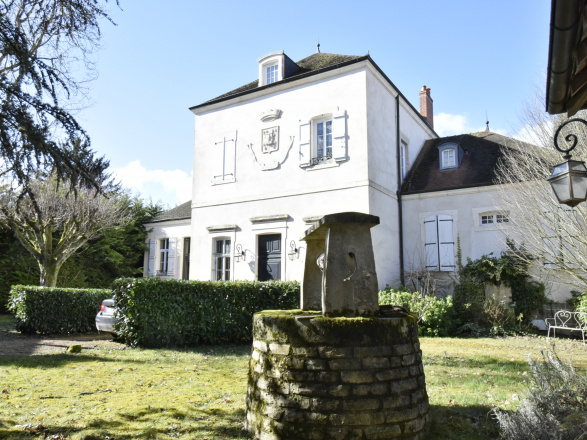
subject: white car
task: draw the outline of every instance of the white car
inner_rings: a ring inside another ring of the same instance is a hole
[[[117,321],[116,313],[117,311],[116,304],[114,299],[106,299],[102,301],[101,308],[97,315],[95,319],[96,327],[99,332],[104,332],[115,333],[114,325]]]

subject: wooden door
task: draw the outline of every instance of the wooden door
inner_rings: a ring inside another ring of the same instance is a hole
[[[273,234],[269,235],[260,235],[258,238],[258,281],[281,280],[281,234]]]

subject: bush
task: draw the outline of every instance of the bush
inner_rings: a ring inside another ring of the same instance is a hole
[[[298,282],[248,282],[244,281],[226,282],[163,280],[156,278],[123,278],[115,281],[114,295],[121,318],[117,328],[117,334],[126,344],[151,347],[190,346],[201,344],[236,343],[252,341],[252,331],[253,313],[269,309],[290,309],[299,308],[300,287]]]
[[[571,364],[562,362],[554,352],[543,353],[543,360],[540,364],[530,360],[530,368],[533,374],[529,396],[521,402],[519,409],[516,413],[509,413],[498,410],[493,411],[501,428],[503,439],[529,440],[579,440],[587,437],[587,374],[576,371]]]
[[[79,333],[87,333],[95,330],[95,316],[100,309],[101,301],[112,296],[111,290],[105,289],[87,289],[55,288],[17,285],[11,288],[8,309],[14,314],[17,320],[16,329],[24,333],[58,334]]]
[[[450,296],[444,299],[433,296],[418,293],[392,289],[388,287],[384,290],[379,292],[379,304],[384,305],[398,305],[407,308],[418,315],[418,322],[419,334],[423,336],[448,336],[452,323],[453,304]]]
[[[476,281],[470,281],[466,280],[455,286],[453,297],[455,317],[458,325],[473,322],[479,322],[480,319],[483,313],[485,298],[485,292],[484,285]]]
[[[575,307],[575,311],[587,313],[587,293],[581,293],[583,294],[579,295],[578,300]]]

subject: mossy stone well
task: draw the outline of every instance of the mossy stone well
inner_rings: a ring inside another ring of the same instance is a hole
[[[396,318],[327,318],[316,312],[291,310],[287,311],[265,311],[255,315],[253,331],[254,339],[249,371],[249,381],[247,395],[247,428],[256,438],[265,440],[304,439],[393,439],[412,440],[424,438],[428,420],[428,400],[417,332],[417,319],[412,315]]]

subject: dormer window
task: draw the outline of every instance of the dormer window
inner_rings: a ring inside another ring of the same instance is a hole
[[[441,168],[444,169],[456,168],[455,154],[455,150],[453,148],[449,148],[442,151],[442,163]]]
[[[265,68],[266,72],[266,79],[265,84],[270,84],[278,81],[279,75],[279,66],[277,63],[270,65]]]
[[[440,169],[442,171],[446,170],[447,171],[456,169],[460,166],[464,153],[463,149],[459,145],[455,143],[444,143],[438,147],[439,151],[439,155]]]
[[[264,86],[275,83],[284,79],[299,69],[299,67],[282,51],[277,51],[265,55],[258,59],[259,67],[259,86]]]

